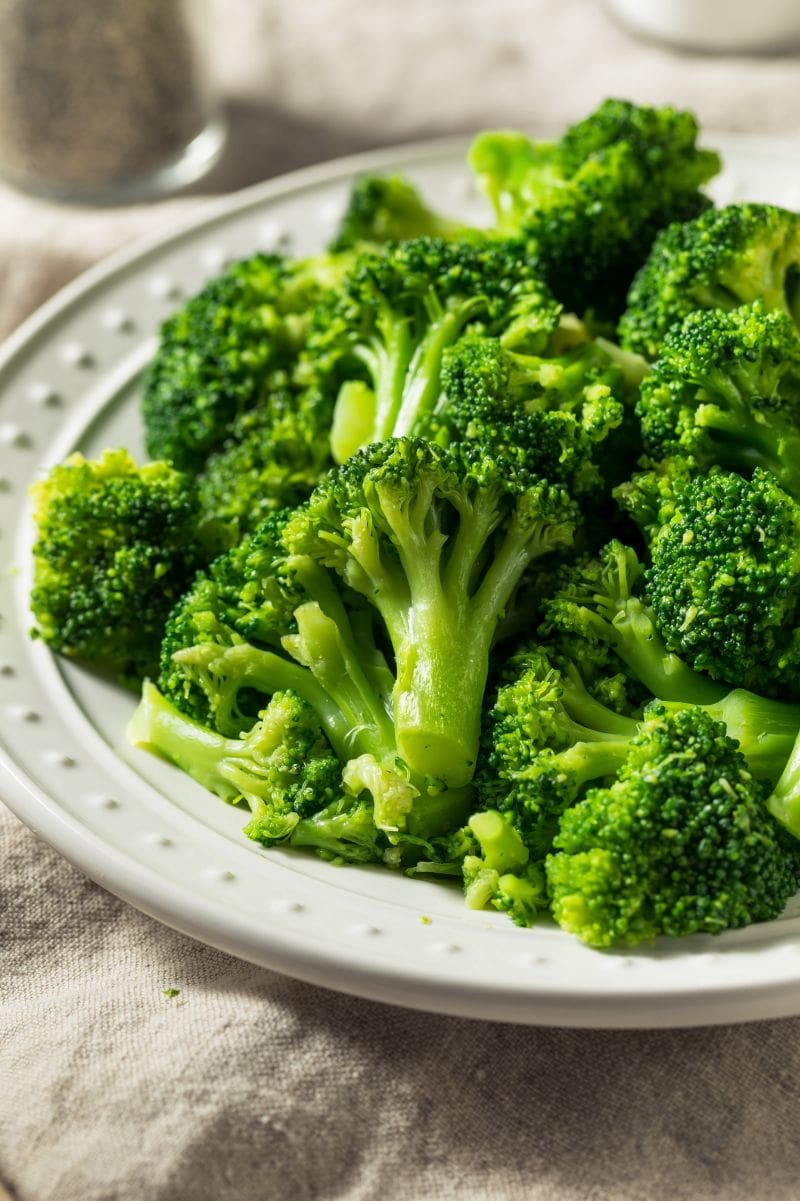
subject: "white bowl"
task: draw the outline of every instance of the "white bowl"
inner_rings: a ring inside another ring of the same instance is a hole
[[[796,0],[762,0],[757,4],[750,0],[605,0],[611,13],[632,31],[646,37],[667,42],[680,47],[711,51],[770,51],[785,50],[800,43],[800,3]]]

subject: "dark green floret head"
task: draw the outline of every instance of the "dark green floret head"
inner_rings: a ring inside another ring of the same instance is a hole
[[[331,465],[328,437],[332,415],[333,399],[318,389],[301,390],[279,387],[261,399],[257,407],[240,414],[222,446],[210,456],[197,480],[198,494],[202,512],[207,518],[222,522],[239,535],[253,531],[269,513],[302,503]]]
[[[212,451],[225,442],[238,415],[256,406],[274,387],[285,386],[303,342],[313,305],[320,295],[337,281],[343,264],[333,256],[294,261],[277,254],[258,254],[235,263],[206,286],[162,325],[159,347],[146,375],[142,409],[149,455],[170,460],[181,469],[198,470]]]
[[[739,203],[706,212],[695,220],[671,225],[658,236],[647,259],[634,280],[619,328],[622,345],[651,359],[657,357],[668,331],[695,310],[730,309],[761,299],[767,309],[785,313],[796,325],[800,325],[800,215],[773,205]]]
[[[652,564],[645,570],[646,594],[669,649],[682,655],[693,667],[727,683],[785,699],[800,699],[800,505],[780,489],[771,473],[757,468],[750,481],[734,473],[719,472],[675,485],[673,514],[651,542]]]
[[[37,535],[34,547],[34,578],[31,601],[37,632],[54,650],[111,672],[132,683],[155,669],[165,619],[196,571],[213,554],[213,532],[200,528],[196,496],[191,482],[165,462],[154,462],[139,467],[125,450],[108,450],[95,462],[76,452],[32,488]]]
[[[159,686],[163,694],[183,712],[214,727],[218,721],[217,711],[225,695],[224,682],[205,672],[204,663],[216,651],[248,642],[256,647],[279,647],[282,636],[292,628],[293,612],[305,595],[285,563],[282,533],[291,512],[286,510],[269,515],[252,534],[245,536],[239,544],[215,559],[205,571],[199,573],[168,616],[161,645]],[[253,720],[265,698],[254,691],[250,696],[237,694],[235,705]]]
[[[610,787],[596,788],[562,816],[554,854],[547,859],[547,876],[553,914],[560,926],[595,947],[640,943],[660,934],[675,936],[711,933],[777,918],[797,886],[798,852],[785,839],[764,805],[768,788],[754,780],[734,742],[726,735],[724,726],[696,707],[674,713],[653,705],[616,781]]]
[[[800,498],[800,337],[791,320],[781,312],[769,311],[762,300],[730,310],[695,311],[668,334],[652,373],[642,383],[639,411],[646,448],[654,457],[683,456],[704,470],[716,464],[748,473],[758,464],[773,472],[783,487]]]
[[[469,162],[495,209],[499,230],[509,237],[523,233],[531,242],[544,276],[558,298],[578,314],[590,308],[605,319],[618,317],[633,275],[646,255],[658,230],[671,222],[686,220],[705,210],[710,202],[700,189],[720,168],[717,154],[696,147],[697,125],[693,115],[667,107],[653,108],[612,99],[568,130],[558,143],[534,143],[517,133],[487,132],[474,140]]]

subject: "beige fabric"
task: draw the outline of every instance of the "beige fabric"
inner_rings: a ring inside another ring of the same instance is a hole
[[[788,1201],[798,1196],[800,1152],[795,1123],[800,1073],[800,1021],[672,1033],[601,1033],[518,1029],[417,1014],[338,996],[245,965],[174,934],[119,902],[75,871],[3,810],[0,816],[0,1176],[18,1201],[450,1201]],[[229,155],[203,189],[223,191],[296,165],[374,144],[495,124],[559,127],[609,93],[693,105],[708,125],[798,137],[800,64],[796,58],[740,59],[681,56],[630,40],[587,0],[215,0],[214,49],[234,124]],[[60,209],[0,190],[0,329],[5,333],[64,281],[116,246],[201,202],[190,197],[128,210]]]

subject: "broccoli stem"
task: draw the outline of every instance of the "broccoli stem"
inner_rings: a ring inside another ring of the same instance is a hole
[[[798,734],[787,763],[767,802],[768,807],[773,816],[796,838],[800,838],[800,734]]]
[[[207,789],[228,802],[233,802],[246,795],[246,780],[248,769],[256,770],[239,741],[219,734],[179,711],[166,699],[149,680],[143,684],[142,698],[128,726],[128,738],[133,745],[142,747],[172,762]]]
[[[381,439],[389,436],[402,437],[411,435],[420,417],[432,411],[440,397],[441,389],[440,382],[442,357],[446,348],[455,342],[466,323],[482,308],[484,303],[482,297],[475,297],[447,308],[433,318],[424,338],[417,347],[411,360],[400,406],[392,428],[379,435]]]
[[[734,466],[745,464],[750,467],[761,466],[775,474],[782,487],[796,495],[800,492],[800,436],[789,429],[783,429],[770,423],[768,418],[761,423],[746,411],[727,412],[716,405],[704,404],[697,409],[695,416],[696,423],[703,428],[712,430],[733,441],[731,446],[721,445],[719,451],[721,461],[729,461]]]
[[[781,773],[791,753],[800,728],[800,705],[766,698],[743,689],[734,689],[717,703],[704,706],[711,716],[725,723],[729,735],[738,742],[751,770],[757,777],[775,780]]]
[[[677,656],[669,652],[648,611],[638,598],[630,597],[620,602],[618,610],[610,622],[598,616],[597,620],[602,623],[603,635],[634,674],[658,699],[665,701],[680,701],[701,705],[711,705],[722,699],[728,691],[726,687],[702,676],[689,667]]]

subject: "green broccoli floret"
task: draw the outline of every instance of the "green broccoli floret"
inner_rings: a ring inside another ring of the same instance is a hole
[[[784,209],[765,204],[739,203],[704,213],[695,220],[673,224],[660,233],[631,288],[619,329],[622,345],[651,359],[657,358],[668,331],[696,310],[729,310],[760,299],[767,309],[785,313],[796,325],[800,325],[800,216]]]
[[[592,790],[585,799],[564,813],[555,842],[557,850],[547,859],[547,877],[554,917],[560,926],[596,948],[622,943],[635,944],[662,934],[682,936],[700,932],[712,933],[778,917],[798,883],[798,850],[783,839],[765,804],[766,787],[753,778],[746,761],[719,721],[696,707],[673,713],[658,705],[651,708],[614,784]]]
[[[396,849],[374,824],[371,801],[343,793],[341,763],[328,744],[313,708],[291,692],[276,692],[255,723],[238,738],[223,737],[175,708],[152,684],[146,682],[141,703],[129,725],[128,736],[132,744],[168,758],[208,790],[232,804],[246,803],[252,813],[244,834],[266,846],[283,845],[313,849],[325,857],[350,862],[395,862]]]
[[[362,248],[367,244],[380,245],[389,242],[405,241],[425,236],[449,238],[477,235],[477,231],[432,211],[411,182],[399,174],[388,176],[364,175],[355,181],[337,232],[329,248],[333,253]]]
[[[591,309],[605,319],[620,315],[633,274],[640,267],[658,231],[671,222],[686,220],[702,212],[710,203],[699,189],[720,169],[717,154],[696,148],[697,124],[692,114],[669,108],[640,107],[622,100],[606,100],[588,117],[570,128],[558,142],[533,142],[519,133],[489,132],[477,136],[470,153],[471,166],[495,210],[499,231],[506,236],[524,235],[531,241],[545,278],[559,299],[578,314]]]
[[[372,446],[332,472],[288,525],[284,539],[293,554],[310,555],[337,572],[348,587],[365,596],[384,621],[394,654],[397,675],[391,704],[398,753],[416,775],[439,777],[452,789],[471,781],[477,752],[482,701],[488,674],[489,654],[500,619],[527,567],[541,556],[571,542],[575,520],[575,509],[562,489],[538,482],[522,471],[515,475],[476,448],[471,459],[459,449],[443,450],[420,440],[399,439]]]
[[[277,254],[259,254],[235,263],[206,286],[162,325],[159,347],[146,375],[142,408],[148,451],[153,457],[168,459],[182,469],[198,471],[212,451],[222,445],[231,434],[237,416],[266,402],[272,391],[287,388],[317,300],[329,288],[337,284],[349,257],[321,256],[296,262]]]
[[[619,508],[629,516],[649,542],[674,515],[676,489],[690,482],[700,472],[695,462],[680,456],[673,455],[655,462],[644,455],[640,461],[641,469],[614,489],[613,496]]]
[[[761,301],[726,312],[719,310],[694,312],[668,334],[652,373],[643,381],[638,409],[646,448],[654,457],[683,456],[702,470],[716,464],[748,473],[756,464],[773,471],[782,487],[800,498],[800,338],[791,320],[781,312],[769,312]]]
[[[566,570],[560,588],[547,606],[542,632],[546,638],[573,637],[611,648],[623,662],[628,673],[648,690],[651,696],[680,708],[688,705],[705,707],[713,718],[725,721],[729,735],[737,740],[754,774],[775,781],[786,763],[800,725],[800,705],[767,698],[744,689],[732,689],[692,669],[683,659],[668,649],[653,612],[642,597],[643,567],[633,550],[618,543],[610,543],[596,560],[585,560]]]
[[[37,634],[58,652],[113,673],[131,684],[154,669],[167,615],[198,568],[210,559],[217,548],[215,531],[200,524],[197,501],[191,481],[163,461],[138,466],[125,450],[108,450],[95,462],[76,452],[32,488],[37,537],[34,547],[34,575],[31,603]]]
[[[602,342],[590,340],[583,326],[556,325],[549,343],[543,354],[527,354],[504,348],[502,340],[468,333],[445,355],[442,398],[422,431],[442,443],[470,439],[491,450],[496,456],[524,466],[535,474],[566,483],[575,495],[597,492],[606,475],[611,483],[629,474],[641,450],[632,404],[628,403],[626,377]]]
[[[315,362],[321,388],[329,375],[338,392],[331,437],[334,458],[341,463],[358,449],[390,437],[410,435],[440,399],[442,359],[445,349],[454,343],[466,328],[478,325],[487,334],[502,334],[509,345],[537,348],[548,340],[557,307],[535,272],[521,243],[482,244],[446,241],[440,238],[421,238],[388,246],[384,253],[363,252],[345,278],[341,293],[319,309],[308,345],[308,358]]]
[[[255,409],[248,410],[237,417],[225,442],[209,457],[197,479],[198,493],[202,513],[209,519],[222,521],[240,534],[253,531],[270,512],[301,503],[310,493],[331,465],[329,438],[333,407],[332,400],[321,390],[278,387],[263,398]]]
[[[727,683],[787,699],[800,700],[800,505],[779,488],[772,474],[757,468],[751,480],[724,471],[674,485],[674,514],[659,528],[650,545],[652,562],[644,574],[647,599],[669,650],[679,653],[693,667]]]

